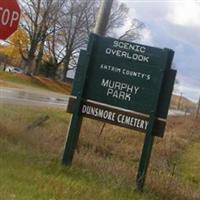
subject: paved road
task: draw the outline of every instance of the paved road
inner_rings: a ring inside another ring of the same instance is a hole
[[[30,89],[21,89],[5,88],[1,88],[0,86],[0,104],[11,103],[11,104],[15,104],[30,105],[39,106],[56,107],[61,108],[66,110],[69,98],[69,96],[54,92],[45,91],[37,89],[34,89],[30,91]],[[169,115],[174,116],[184,116],[186,112],[175,110],[169,110]]]
[[[22,89],[4,88],[0,88],[0,104],[10,103],[15,104],[22,104],[29,105],[42,106],[57,107],[61,108],[66,109],[68,102],[69,97],[66,95],[60,94],[60,93],[44,91],[35,89],[31,90],[32,89]]]

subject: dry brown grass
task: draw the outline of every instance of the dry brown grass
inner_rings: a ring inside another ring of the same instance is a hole
[[[28,76],[24,74],[19,74],[3,72],[0,72],[0,86],[3,87],[15,87],[19,88],[28,87],[33,87],[45,89],[52,91],[58,92],[66,94],[70,94],[71,90],[71,84],[62,82],[60,81],[50,79],[40,76]]]
[[[151,162],[147,183],[149,187],[153,191],[162,194],[165,199],[184,199],[191,200],[195,199],[196,200],[200,199],[200,190],[195,189],[189,184],[183,181],[182,177],[178,176],[177,166],[184,152],[187,148],[192,142],[200,139],[199,131],[200,125],[199,120],[196,120],[192,117],[171,117],[168,124],[167,128],[166,135],[163,140],[157,139],[155,143],[153,152]]]
[[[39,152],[54,154],[59,155],[62,153],[63,148],[63,141],[65,140],[67,127],[68,125],[69,115],[62,110],[50,108],[35,108],[26,106],[14,105],[13,106],[4,104],[0,109],[1,113],[0,114],[0,137],[5,137],[14,143],[20,142],[27,146],[27,147]],[[27,130],[27,127],[31,124],[37,119],[44,115],[49,115],[49,120],[45,122],[40,126],[30,130]]]
[[[78,153],[76,153],[74,163],[79,166],[90,170],[94,172],[98,172],[99,176],[105,177],[105,179],[109,177],[121,186],[133,186],[134,184],[141,152],[144,138],[143,134],[132,131],[107,124],[102,134],[100,135],[102,123],[91,120],[85,120],[82,127],[79,143]],[[156,137],[149,169],[147,177],[147,188],[153,192],[159,193],[164,199],[186,199],[190,200],[194,199],[196,200],[200,198],[200,193],[189,185],[183,182],[181,178],[177,176],[176,168],[179,158],[184,151],[193,140],[199,138],[198,130],[200,127],[199,121],[194,121],[194,119],[189,117],[185,118],[181,117],[171,117],[169,120],[165,137],[162,139]]]
[[[4,87],[17,88],[21,88],[15,84],[11,83],[6,81],[0,80],[0,87]]]
[[[74,158],[73,165],[85,169],[98,176],[105,181],[110,181],[115,183],[117,187],[134,188],[138,166],[144,138],[144,134],[107,124],[101,134],[103,123],[88,119],[84,119],[82,126],[77,150]],[[198,190],[194,188],[188,183],[184,182],[178,175],[176,170],[177,164],[182,154],[192,141],[200,139],[199,133],[200,125],[199,120],[195,120],[191,117],[170,117],[168,123],[164,139],[156,138],[147,177],[146,188],[154,193],[157,193],[163,199],[176,199],[199,200],[200,194]],[[66,132],[69,121],[69,115],[65,113],[51,109],[47,111],[41,110],[37,110],[28,108],[23,110],[19,107],[11,107],[6,112],[1,114],[0,130],[0,137],[6,137],[14,143],[20,142],[32,149],[39,152],[52,155],[61,159],[66,136]],[[41,126],[27,132],[25,129],[30,123],[44,112],[49,115],[50,119]]]

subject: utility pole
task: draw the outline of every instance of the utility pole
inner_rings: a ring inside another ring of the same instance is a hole
[[[196,116],[196,120],[199,116],[200,104],[200,98],[199,96],[198,107],[197,105]]]
[[[113,2],[113,0],[102,0],[101,3],[101,4],[98,14],[95,27],[93,32],[99,35],[104,36],[105,36],[106,32],[106,29],[108,22],[111,10]]]
[[[100,35],[101,36],[105,36],[106,32],[106,28],[108,23],[111,10],[113,2],[113,0],[102,0],[101,3],[101,5],[98,13],[95,27],[93,32],[96,34]],[[100,132],[100,134],[102,133],[105,127],[106,123],[104,121],[102,128]]]
[[[181,92],[178,103],[177,108],[177,110],[180,110],[181,109],[181,105],[182,97],[183,93]]]

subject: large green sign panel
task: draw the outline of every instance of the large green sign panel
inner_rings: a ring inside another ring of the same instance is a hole
[[[140,113],[149,114],[154,111],[156,100],[158,97],[164,74],[166,70],[167,56],[168,50],[162,49],[116,40],[116,39],[100,37],[98,36],[95,41],[93,54],[91,56],[91,60],[88,67],[87,79],[83,96],[86,99],[88,99],[114,106],[130,110],[133,110]],[[84,58],[81,64],[82,67],[78,66],[78,70],[80,71],[84,70]],[[78,91],[75,86],[72,93],[75,97]],[[82,72],[77,72],[80,77]]]

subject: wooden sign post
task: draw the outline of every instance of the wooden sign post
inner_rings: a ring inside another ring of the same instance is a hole
[[[77,74],[78,78],[76,80],[76,85],[75,83],[77,98],[75,104],[75,108],[73,113],[68,132],[68,136],[64,151],[63,160],[62,159],[63,164],[67,165],[71,165],[74,153],[78,140],[81,125],[82,121],[81,111],[81,107],[83,100],[84,87],[86,80],[87,73],[90,62],[90,58],[92,53],[94,49],[95,36],[91,34],[90,39],[88,45],[87,53],[85,53],[85,54],[81,51],[78,63],[78,67],[84,69],[82,74]]]
[[[158,113],[161,100],[162,97],[161,94],[160,94],[157,100],[157,106],[155,107],[155,111],[151,113],[148,128],[145,137],[142,153],[140,160],[140,162],[137,176],[136,181],[137,189],[140,191],[144,190],[143,189],[147,171],[151,154],[154,141],[153,131],[154,129],[157,113]],[[166,74],[170,69],[172,62],[174,54],[174,52],[172,51],[168,51],[168,56],[166,64],[167,69],[165,74]],[[165,76],[163,80],[163,81],[160,92],[166,87],[162,86],[167,83],[165,82],[170,80],[169,79],[166,75]],[[170,85],[172,85],[174,84],[176,72],[174,72],[171,76],[171,81]],[[172,93],[172,88],[171,86],[171,91],[167,91],[170,93]]]
[[[151,153],[154,136],[163,137],[166,121],[171,95],[175,78],[176,72],[170,68],[173,59],[174,51],[167,49],[161,49],[147,46],[99,36],[91,33],[87,51],[81,51],[74,83],[73,84],[72,95],[69,102],[68,108],[68,112],[73,113],[71,124],[68,131],[68,136],[63,157],[63,164],[70,165],[72,161],[74,152],[78,139],[82,118],[83,116],[95,119],[142,132],[146,134],[144,145],[137,178],[137,189],[142,190]]]

